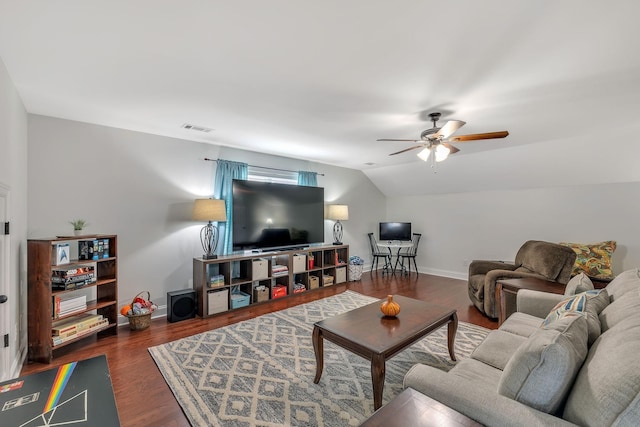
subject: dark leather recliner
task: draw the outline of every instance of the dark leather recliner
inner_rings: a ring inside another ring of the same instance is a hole
[[[522,247],[517,252],[514,263],[499,261],[473,260],[469,265],[468,288],[469,297],[478,310],[490,318],[497,318],[499,310],[495,295],[496,281],[503,279],[534,277],[557,282],[564,285],[569,281],[576,257],[576,253],[569,247],[549,242],[531,240],[524,243]]]

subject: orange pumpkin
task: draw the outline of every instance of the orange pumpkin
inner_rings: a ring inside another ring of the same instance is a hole
[[[131,311],[131,307],[130,305],[126,305],[121,308],[120,313],[124,316],[126,316],[129,311],[130,309]]]
[[[398,303],[393,300],[393,295],[387,295],[387,301],[383,302],[380,306],[381,311],[385,316],[394,317],[398,315],[400,311],[400,307]]]

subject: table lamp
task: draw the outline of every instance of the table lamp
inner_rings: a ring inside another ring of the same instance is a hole
[[[200,233],[201,242],[204,252],[203,259],[213,259],[217,258],[216,251],[218,240],[218,228],[212,224],[212,221],[218,222],[222,222],[226,221],[226,206],[224,200],[212,199],[196,199],[194,205],[192,219],[198,221],[208,221],[208,224],[203,227]]]
[[[340,220],[348,220],[348,205],[329,205],[327,213],[327,219],[334,220],[336,221],[333,228],[334,245],[342,245],[343,228]]]

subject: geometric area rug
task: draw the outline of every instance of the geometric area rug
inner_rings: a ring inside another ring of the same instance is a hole
[[[236,426],[240,427],[305,426],[331,427],[336,426],[357,426],[374,412],[370,365],[369,361],[324,340],[324,370],[319,384],[313,384],[316,366],[311,337],[314,322],[318,321],[379,300],[353,291],[346,291],[336,295],[261,316],[150,348],[150,353],[192,426]],[[427,364],[447,371],[456,364],[450,360],[447,348],[447,329],[445,325],[387,361],[384,388],[383,405],[402,391],[403,376],[416,363]],[[458,359],[468,357],[490,330],[475,325],[459,322],[455,344],[455,353]]]

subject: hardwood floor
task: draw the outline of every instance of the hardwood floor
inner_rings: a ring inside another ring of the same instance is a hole
[[[382,299],[389,294],[396,294],[432,302],[456,309],[460,321],[476,324],[491,329],[497,328],[497,322],[489,320],[473,307],[468,297],[466,281],[422,274],[408,277],[392,276],[365,272],[360,281],[343,284],[241,309],[206,319],[197,318],[175,323],[168,323],[164,318],[152,321],[151,327],[143,331],[130,331],[128,327],[121,327],[117,336],[98,339],[90,337],[78,343],[62,348],[52,364],[29,363],[24,366],[21,374],[25,375],[74,361],[88,358],[101,354],[106,354],[108,361],[122,427],[137,426],[190,426],[186,418],[148,352],[147,348],[248,319],[260,315],[340,293],[347,289]]]

